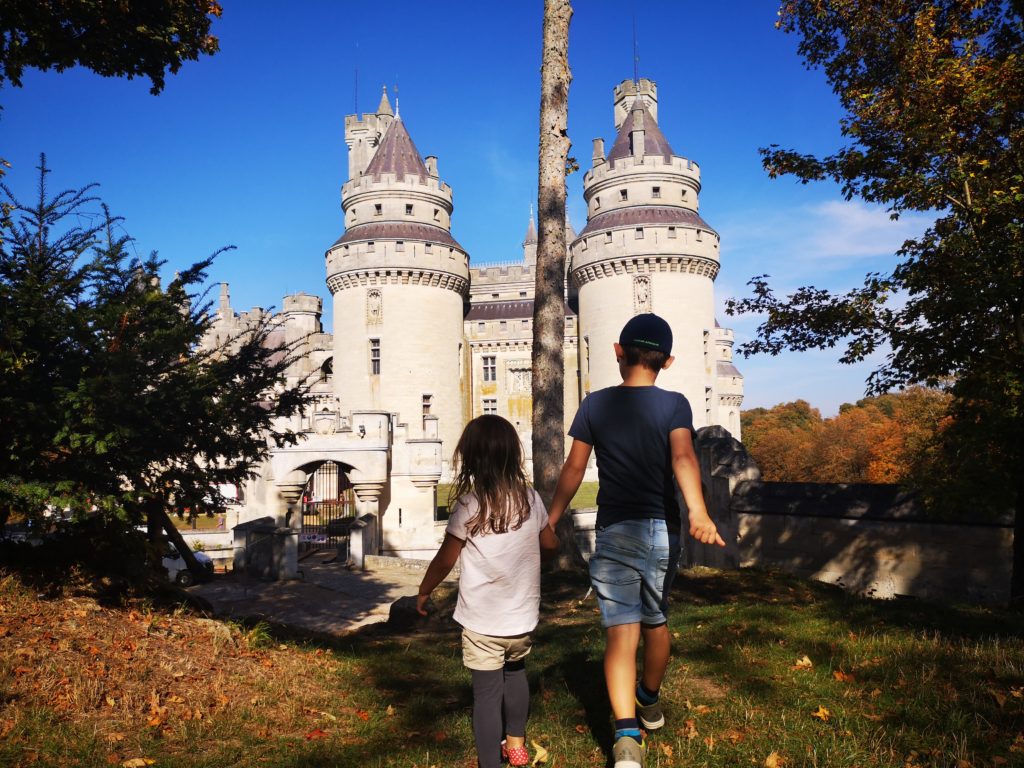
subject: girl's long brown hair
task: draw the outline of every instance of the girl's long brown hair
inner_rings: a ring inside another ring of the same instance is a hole
[[[467,522],[468,535],[482,535],[517,530],[530,516],[530,493],[523,467],[523,456],[521,442],[513,425],[498,415],[483,415],[468,422],[454,451],[453,462],[457,469],[457,476],[450,492],[449,505],[466,494],[473,493],[479,502],[477,514]]]

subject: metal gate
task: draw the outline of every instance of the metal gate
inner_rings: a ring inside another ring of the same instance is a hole
[[[348,560],[348,539],[351,526],[355,519],[355,504],[352,486],[347,476],[335,462],[325,462],[310,477],[302,496],[302,528],[299,540],[299,556],[319,550],[338,550],[340,558]]]

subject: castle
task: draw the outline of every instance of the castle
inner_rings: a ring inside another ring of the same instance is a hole
[[[289,427],[303,434],[298,445],[274,450],[259,476],[244,489],[245,519],[266,515],[303,533],[308,505],[329,499],[375,525],[374,550],[407,557],[431,557],[443,536],[444,521],[438,519],[438,483],[448,478],[450,456],[465,423],[480,413],[497,413],[515,424],[530,452],[532,321],[537,242],[532,214],[525,236],[521,263],[471,268],[469,255],[452,234],[453,192],[440,178],[436,156],[421,157],[401,117],[393,111],[385,91],[375,113],[345,117],[349,178],[340,191],[345,232],[326,252],[326,282],[333,298],[333,334],[322,331],[320,297],[303,294],[287,296],[272,323],[271,343],[299,344],[300,353],[289,374],[291,381],[312,383],[313,402]],[[739,438],[743,380],[732,362],[733,333],[715,322],[713,284],[719,269],[719,235],[698,215],[699,165],[674,153],[658,124],[657,86],[652,80],[624,81],[614,88],[615,140],[606,155],[603,139],[594,140],[592,166],[583,179],[588,223],[578,235],[567,225],[567,285],[564,344],[566,429],[586,393],[620,382],[612,347],[624,322],[637,313],[656,312],[673,327],[676,363],[659,377],[659,385],[685,393],[693,408],[696,428],[719,423]],[[226,283],[207,341],[216,345],[266,317],[261,309],[239,314],[232,309]]]

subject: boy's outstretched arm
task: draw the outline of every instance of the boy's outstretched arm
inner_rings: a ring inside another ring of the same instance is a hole
[[[431,592],[451,571],[458,559],[466,542],[447,532],[441,546],[429,565],[419,587],[417,599],[417,611],[422,615],[427,616],[425,606]]]
[[[574,439],[562,469],[549,510],[549,525],[553,529],[576,493],[583,479],[592,449],[591,445],[578,439]]]
[[[702,492],[699,465],[693,446],[691,430],[684,428],[677,428],[669,433],[673,472],[681,490],[688,509],[689,525],[689,534],[703,544],[716,544],[724,547],[725,543],[707,512]]]

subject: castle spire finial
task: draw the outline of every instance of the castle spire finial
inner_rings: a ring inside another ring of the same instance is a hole
[[[398,83],[396,77],[396,83],[394,87],[395,99],[395,118],[400,119],[399,97],[398,93],[399,93]]]

